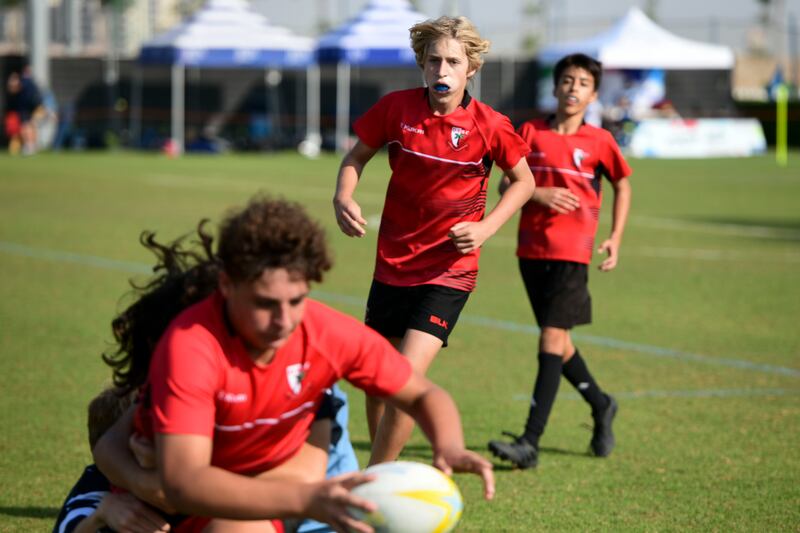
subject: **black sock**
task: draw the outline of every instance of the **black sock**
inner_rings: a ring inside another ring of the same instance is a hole
[[[561,356],[541,351],[538,355],[539,366],[528,417],[523,437],[538,449],[538,441],[543,432],[556,397],[561,377],[563,360]]]
[[[606,408],[608,404],[608,400],[606,396],[599,387],[587,368],[586,364],[577,349],[574,354],[563,366],[562,371],[564,376],[578,391],[586,401],[591,405],[593,413],[599,412]]]

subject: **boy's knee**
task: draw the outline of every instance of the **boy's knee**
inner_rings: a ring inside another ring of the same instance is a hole
[[[564,356],[569,343],[569,331],[561,328],[545,327],[542,330],[540,337],[539,348],[540,352],[544,352]]]

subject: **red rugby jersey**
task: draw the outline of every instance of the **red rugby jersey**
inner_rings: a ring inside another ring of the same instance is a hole
[[[561,214],[531,200],[523,207],[519,225],[517,256],[524,258],[560,260],[589,264],[591,260],[601,204],[601,179],[604,175],[613,182],[630,175],[631,171],[610,132],[584,123],[574,135],[562,135],[552,131],[547,120],[532,120],[523,124],[518,131],[532,149],[526,157],[530,167],[536,177],[537,187],[566,187],[580,198],[580,207],[571,213]]]
[[[385,339],[358,321],[313,300],[307,300],[304,319],[268,365],[255,365],[238,337],[232,336],[223,314],[224,300],[216,293],[181,313],[171,324],[159,342],[152,358],[148,383],[149,391],[137,412],[135,423],[136,431],[150,437],[153,433],[202,435],[213,438],[212,465],[241,474],[256,474],[273,468],[293,455],[306,440],[324,390],[343,377],[371,395],[384,396],[394,394],[406,384],[411,374],[410,364]]]
[[[430,108],[425,87],[387,94],[353,124],[360,141],[375,149],[387,144],[392,174],[387,192],[378,238],[375,279],[383,283],[399,286],[434,284],[470,291],[474,289],[478,270],[479,250],[462,256],[447,235],[451,227],[458,222],[482,220],[485,212],[487,184],[494,161],[504,170],[513,168],[530,149],[515,132],[508,118],[466,94],[458,109],[447,116],[435,116]]]

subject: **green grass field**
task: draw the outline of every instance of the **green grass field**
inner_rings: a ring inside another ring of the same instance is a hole
[[[539,468],[534,471],[514,471],[497,464],[497,499],[481,502],[479,480],[457,475],[467,505],[459,531],[800,531],[800,239],[800,154],[794,153],[790,168],[778,169],[769,157],[735,160],[683,161],[633,160],[633,207],[618,269],[611,274],[591,273],[595,323],[576,330],[575,339],[601,385],[616,395],[621,405],[616,427],[618,447],[608,460],[587,456],[590,411],[564,381],[542,445]],[[111,342],[110,319],[124,303],[129,278],[143,279],[152,260],[137,241],[140,230],[151,229],[167,240],[192,230],[202,216],[216,221],[228,206],[240,204],[259,189],[301,201],[326,227],[338,262],[316,295],[360,318],[372,271],[377,226],[389,169],[382,155],[368,166],[357,195],[372,228],[366,239],[347,239],[336,230],[330,202],[339,159],[331,155],[311,162],[290,154],[165,159],[154,155],[110,154],[44,155],[27,159],[0,159],[0,532],[49,531],[64,497],[90,458],[85,429],[85,406],[110,377],[99,356]],[[488,456],[485,443],[505,429],[519,431],[524,421],[536,366],[536,333],[514,258],[515,223],[511,222],[485,246],[478,285],[447,348],[435,362],[430,375],[451,392],[461,409],[468,446]],[[351,432],[362,461],[369,450],[361,393],[351,390]],[[417,433],[405,452],[408,459],[428,461],[432,454]],[[608,233],[609,194],[601,222],[601,235]]]

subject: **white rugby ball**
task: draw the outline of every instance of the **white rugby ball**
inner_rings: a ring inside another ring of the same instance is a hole
[[[355,509],[350,510],[354,516],[372,526],[377,533],[446,533],[452,531],[460,518],[463,510],[463,502],[459,489],[451,479],[439,470],[423,463],[399,461],[375,465],[366,469],[365,473],[374,475],[376,480],[354,487],[353,493],[377,505],[377,510],[369,514]]]

